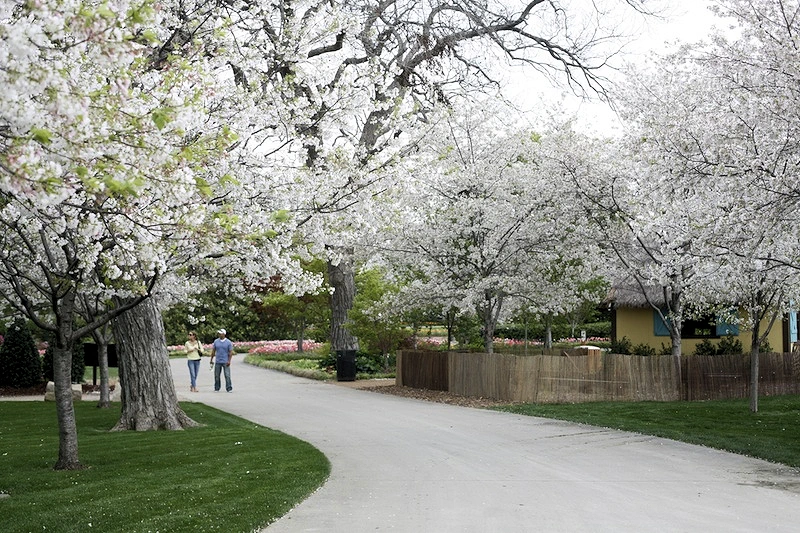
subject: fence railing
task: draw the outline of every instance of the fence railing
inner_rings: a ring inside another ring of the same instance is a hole
[[[584,354],[567,353],[559,356],[519,356],[499,354],[421,351],[402,351],[398,356],[397,385],[447,391],[464,396],[493,398],[504,401],[534,403],[575,403],[595,401],[667,401],[684,399],[695,400],[748,397],[750,387],[750,356],[685,356],[682,361],[682,380],[677,379],[677,373],[671,356],[644,356],[609,354],[591,350]],[[769,353],[759,357],[759,395],[800,394],[800,354]]]

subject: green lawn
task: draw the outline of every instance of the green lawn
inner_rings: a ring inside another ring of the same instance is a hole
[[[79,471],[53,471],[58,451],[58,430],[54,404],[47,402],[0,402],[0,492],[10,496],[0,498],[3,532],[49,531],[192,532],[204,531],[249,532],[262,527],[284,514],[324,482],[331,467],[322,453],[305,442],[200,404],[182,403],[185,413],[204,426],[183,431],[137,432],[108,432],[119,418],[119,408],[98,409],[94,402],[76,402],[80,460],[89,468]]]
[[[707,401],[703,402],[606,402],[550,405],[546,404],[529,404],[498,407],[499,410],[533,416],[559,419],[659,436],[685,442],[703,445],[763,459],[800,468],[800,395],[759,398],[759,413],[750,413],[748,399]]]

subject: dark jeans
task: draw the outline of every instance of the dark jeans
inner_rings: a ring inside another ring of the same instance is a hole
[[[221,387],[220,371],[223,371],[225,379],[226,387],[226,391],[232,391],[232,386],[230,372],[230,366],[226,364],[215,363],[214,370],[214,387],[215,391],[219,391]]]

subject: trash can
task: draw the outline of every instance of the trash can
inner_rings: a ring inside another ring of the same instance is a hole
[[[337,381],[355,381],[356,377],[356,350],[336,350],[336,361]]]

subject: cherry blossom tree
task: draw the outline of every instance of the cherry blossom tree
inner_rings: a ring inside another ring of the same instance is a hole
[[[147,299],[166,271],[186,262],[187,252],[178,245],[195,244],[196,228],[206,215],[203,199],[211,187],[207,177],[225,166],[224,150],[234,141],[230,130],[215,124],[200,130],[197,123],[208,125],[202,88],[213,85],[212,69],[175,60],[168,69],[151,69],[150,53],[158,39],[151,25],[157,14],[149,5],[117,1],[94,6],[77,2],[0,3],[0,21],[3,93],[0,97],[0,220],[4,228],[0,275],[7,303],[55,335],[54,361],[60,441],[58,469],[80,468],[70,388],[71,347],[80,338]],[[103,303],[83,325],[75,327],[78,301]],[[221,227],[228,220],[220,210],[213,219]],[[178,412],[177,401],[169,401],[165,411]]]
[[[278,95],[283,100],[284,121],[270,126],[271,130],[286,141],[268,144],[287,147],[303,170],[296,179],[297,210],[292,214],[317,249],[324,244],[329,258],[329,278],[334,290],[332,301],[332,345],[335,350],[357,348],[357,340],[346,328],[347,311],[352,305],[354,290],[353,254],[361,228],[371,227],[371,208],[361,209],[388,186],[386,169],[412,148],[418,136],[412,132],[436,105],[447,102],[456,94],[492,91],[496,83],[493,67],[498,62],[525,64],[547,76],[561,76],[577,90],[601,90],[599,70],[613,51],[593,46],[612,42],[616,19],[599,16],[578,17],[578,10],[566,9],[558,2],[530,1],[476,3],[472,2],[428,3],[415,0],[360,1],[352,2],[310,0],[282,3],[277,7],[245,1],[225,4],[237,42],[235,49],[241,56],[231,58],[237,84],[249,87],[253,98],[263,94]],[[641,10],[643,3],[631,0],[615,4]],[[606,6],[592,6],[592,15],[606,14]]]
[[[629,238],[639,242],[640,257],[646,259],[636,271],[642,286],[670,287],[664,298],[675,302],[665,317],[671,329],[678,329],[684,304],[696,309],[742,307],[744,326],[753,332],[751,351],[751,410],[757,411],[759,347],[774,323],[796,297],[798,257],[798,234],[793,214],[797,204],[796,170],[798,161],[797,64],[796,39],[798,3],[779,0],[742,1],[728,0],[719,3],[715,11],[733,20],[736,32],[714,34],[710,44],[686,45],[676,53],[659,61],[647,72],[638,72],[624,97],[626,114],[630,121],[628,146],[635,148],[637,166],[624,181],[617,179],[608,191],[630,190],[633,178],[635,198],[617,202],[619,219],[640,221],[623,225]],[[651,252],[654,241],[670,245],[655,257]],[[681,256],[668,261],[664,251]],[[648,176],[647,184],[636,176]],[[664,271],[662,264],[674,265]],[[673,355],[677,341],[673,335]]]
[[[481,321],[484,349],[491,354],[495,328],[499,319],[515,307],[524,306],[537,313],[562,313],[580,299],[581,286],[593,275],[592,246],[581,238],[582,214],[573,204],[575,195],[565,191],[560,167],[570,134],[555,131],[550,134],[510,133],[484,112],[473,109],[444,121],[441,128],[432,132],[427,142],[429,149],[421,155],[402,187],[401,214],[387,224],[394,228],[393,237],[378,247],[385,247],[387,257],[413,280],[404,291],[436,298],[444,308],[453,307],[477,314]]]

